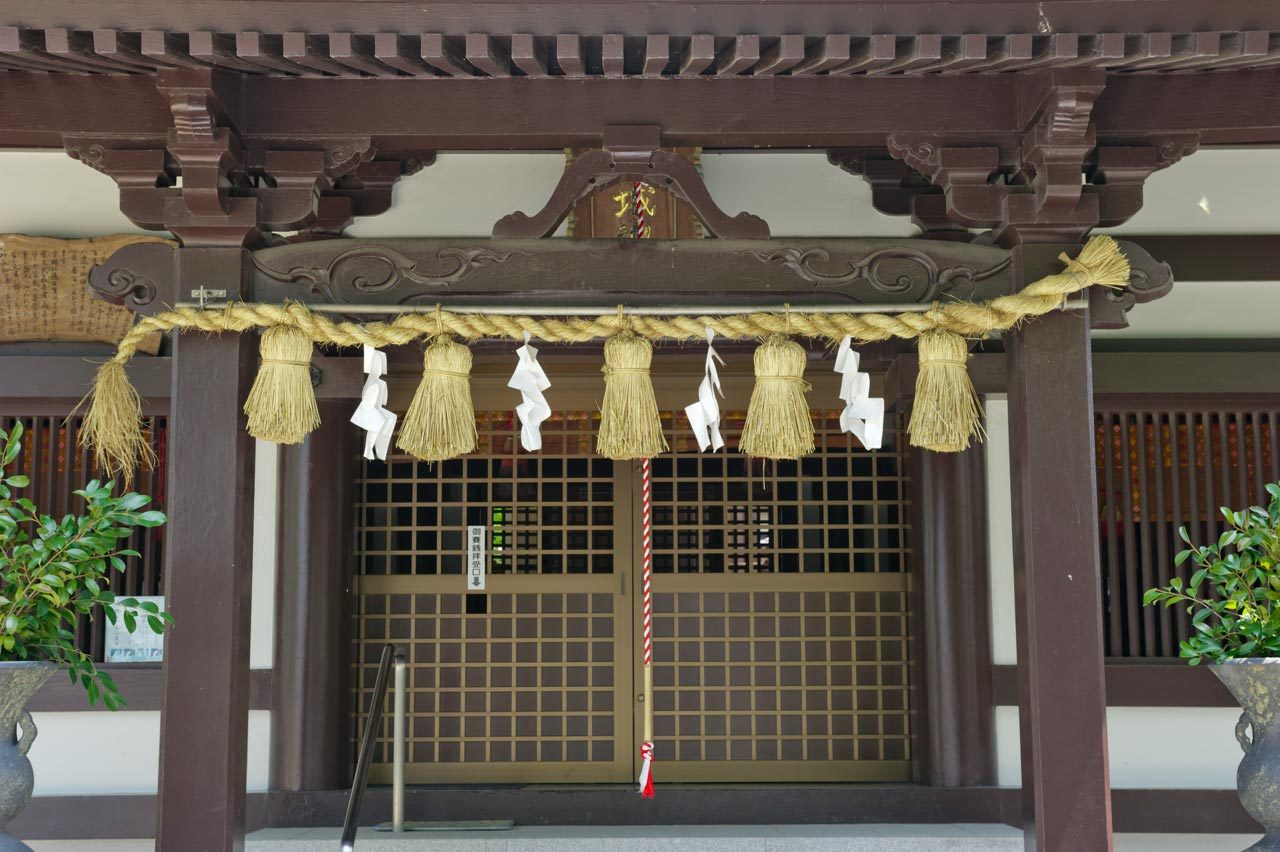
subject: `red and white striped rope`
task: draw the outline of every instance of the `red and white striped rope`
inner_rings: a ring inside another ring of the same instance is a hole
[[[646,238],[649,236],[648,223],[646,216],[643,194],[643,181],[636,181],[633,188],[633,197],[635,210],[636,224],[636,238]]]
[[[642,543],[643,651],[644,667],[651,667],[652,655],[651,597],[652,544],[651,497],[651,462],[647,458],[642,461]]]
[[[651,767],[653,758],[652,725],[652,589],[651,585],[652,559],[651,460],[647,458],[642,460],[642,619],[645,715],[644,740],[640,747],[641,769],[639,779],[640,792],[643,798],[653,798],[654,794]]]

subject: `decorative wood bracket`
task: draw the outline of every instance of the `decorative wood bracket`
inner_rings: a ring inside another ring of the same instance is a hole
[[[766,239],[770,236],[767,222],[745,211],[731,217],[715,204],[700,174],[685,158],[675,153],[661,150],[661,128],[647,126],[609,126],[604,129],[602,149],[585,152],[567,165],[557,186],[544,207],[532,216],[515,211],[495,222],[492,234],[495,239],[532,239],[552,236],[577,202],[591,192],[619,181],[643,181],[667,189],[689,205],[711,235],[727,239]]]
[[[1128,326],[1127,314],[1136,304],[1154,301],[1170,293],[1174,284],[1173,272],[1167,263],[1155,260],[1141,245],[1121,239],[1119,243],[1130,263],[1130,279],[1128,287],[1118,290],[1100,287],[1094,287],[1089,289],[1091,327],[1106,329],[1124,328]]]
[[[64,147],[71,156],[116,179],[121,191],[121,211],[143,228],[171,231],[187,244],[222,245],[262,244],[269,241],[264,231],[311,230],[321,235],[337,235],[356,215],[374,215],[390,208],[392,188],[399,177],[434,161],[434,152],[414,152],[394,161],[375,161],[376,149],[370,136],[256,141],[244,147],[221,97],[221,76],[211,69],[170,69],[157,74],[157,87],[170,105],[173,121],[165,148],[135,149],[130,140],[72,135],[64,136]]]
[[[994,229],[999,243],[1078,241],[1094,227],[1119,225],[1141,207],[1143,182],[1154,170],[1167,167],[1197,148],[1198,136],[1190,132],[1135,139],[1111,139],[1099,145],[1091,119],[1093,105],[1105,86],[1105,75],[1096,71],[1059,71],[1024,75],[1018,87],[1018,109],[1024,129],[1012,147],[1006,139],[978,145],[971,139],[951,139],[941,134],[892,134],[886,138],[887,154],[909,170],[892,167],[881,152],[854,149],[829,151],[829,161],[852,173],[862,174],[872,187],[874,204],[883,212],[910,216],[928,236],[957,237],[956,229]]]
[[[971,237],[967,229],[948,218],[943,190],[902,161],[894,158],[884,149],[833,149],[828,152],[828,161],[849,174],[861,176],[871,186],[873,207],[880,212],[892,216],[909,216],[926,238],[968,241]]]
[[[178,253],[170,245],[163,243],[134,243],[118,249],[105,261],[92,267],[89,274],[89,286],[98,297],[108,302],[126,307],[138,315],[150,315],[167,309],[179,301],[177,290],[178,272],[177,267]]]

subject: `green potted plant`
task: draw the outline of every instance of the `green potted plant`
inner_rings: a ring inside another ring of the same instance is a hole
[[[1254,506],[1244,510],[1221,509],[1228,527],[1215,543],[1196,546],[1183,526],[1178,533],[1190,547],[1176,555],[1175,566],[1191,561],[1195,569],[1187,580],[1175,576],[1166,587],[1150,589],[1144,597],[1144,605],[1186,606],[1195,632],[1181,644],[1181,656],[1194,665],[1207,661],[1244,709],[1235,734],[1245,754],[1237,773],[1238,793],[1247,811],[1266,829],[1266,835],[1252,850],[1280,850],[1280,696],[1280,550],[1280,483],[1265,486],[1271,499],[1267,507]]]
[[[84,513],[56,519],[40,513],[33,502],[17,494],[28,485],[27,476],[5,474],[21,452],[22,423],[18,422],[9,433],[0,432],[0,731],[0,835],[0,849],[29,849],[2,829],[19,814],[32,794],[33,774],[27,753],[37,733],[25,704],[59,666],[66,668],[72,682],[85,688],[90,705],[100,700],[112,711],[125,704],[108,672],[99,670],[90,656],[76,646],[74,630],[80,616],[102,612],[113,623],[120,618],[130,633],[141,625],[160,634],[172,620],[153,603],[115,597],[110,590],[111,573],[125,570],[126,560],[139,554],[124,547],[134,528],[159,526],[167,520],[161,512],[145,509],[151,498],[135,493],[112,495],[114,483],[93,481],[74,493],[84,501]]]

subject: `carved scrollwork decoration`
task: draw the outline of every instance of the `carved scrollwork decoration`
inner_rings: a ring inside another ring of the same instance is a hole
[[[82,145],[77,142],[69,142],[65,148],[68,155],[95,170],[105,174],[105,147],[99,143],[87,143]]]
[[[127,268],[114,268],[105,277],[105,284],[96,288],[97,293],[103,298],[115,304],[127,306],[134,310],[150,305],[155,301],[157,290],[155,283]]]
[[[324,165],[326,174],[333,180],[356,170],[360,165],[373,159],[376,153],[376,147],[368,136],[344,139],[328,140],[324,150]]]
[[[1118,289],[1094,287],[1089,291],[1091,327],[1096,328],[1117,329],[1128,327],[1127,313],[1137,304],[1149,302],[1161,298],[1171,292],[1174,282],[1172,270],[1167,263],[1155,260],[1146,250],[1133,242],[1121,240],[1120,245],[1130,263],[1130,276],[1128,286]]]
[[[156,313],[177,301],[174,271],[174,246],[170,243],[152,239],[122,245],[103,260],[92,265],[88,274],[88,285],[95,295],[107,302],[125,307],[137,314],[144,315]]]
[[[270,279],[284,283],[301,283],[307,285],[311,294],[330,304],[350,304],[369,296],[387,293],[404,285],[415,285],[433,290],[448,288],[462,281],[483,265],[504,263],[522,252],[477,248],[470,249],[448,248],[439,250],[435,256],[441,267],[438,271],[424,272],[419,269],[419,262],[389,248],[375,245],[360,245],[348,249],[335,256],[327,266],[299,266],[283,271],[267,266],[255,255],[253,259],[254,266]],[[403,304],[430,298],[429,294],[411,293],[398,301]]]
[[[750,250],[744,252],[764,263],[780,264],[816,288],[848,288],[860,283],[868,285],[877,293],[908,301],[929,301],[959,285],[978,283],[1004,270],[1012,260],[1008,257],[989,267],[979,270],[971,266],[958,264],[942,267],[927,253],[907,248],[890,248],[877,250],[858,259],[848,261],[834,271],[823,268],[832,263],[829,251],[819,248],[804,249],[785,247],[769,252]],[[841,293],[852,302],[863,302],[855,292]]]

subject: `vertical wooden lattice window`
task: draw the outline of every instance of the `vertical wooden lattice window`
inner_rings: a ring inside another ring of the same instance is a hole
[[[8,432],[17,420],[23,423],[23,449],[10,471],[30,477],[30,486],[22,490],[22,495],[33,501],[41,513],[57,518],[81,512],[85,503],[73,493],[92,479],[104,479],[102,472],[96,469],[88,452],[78,443],[82,417],[61,415],[7,415],[0,418],[0,427]],[[163,595],[165,527],[136,529],[126,546],[139,552],[141,559],[130,560],[125,574],[113,573],[110,588],[118,596]],[[154,508],[164,509],[165,453],[167,434],[167,418],[163,416],[146,417],[144,423],[158,460],[155,470],[140,469],[129,489],[152,496]],[[89,620],[82,618],[77,626],[77,645],[100,663],[104,658],[104,619]]]
[[[1238,404],[1215,402],[1212,397],[1189,396],[1148,402],[1141,397],[1123,398],[1100,397],[1096,405],[1097,469],[1106,655],[1113,657],[1177,657],[1179,642],[1190,634],[1189,616],[1180,608],[1144,608],[1140,601],[1145,590],[1190,572],[1173,568],[1174,555],[1185,547],[1177,533],[1184,524],[1195,543],[1214,541],[1226,527],[1218,507],[1239,508],[1266,502],[1265,484],[1280,479],[1280,461],[1277,457],[1280,399],[1251,399]]]

